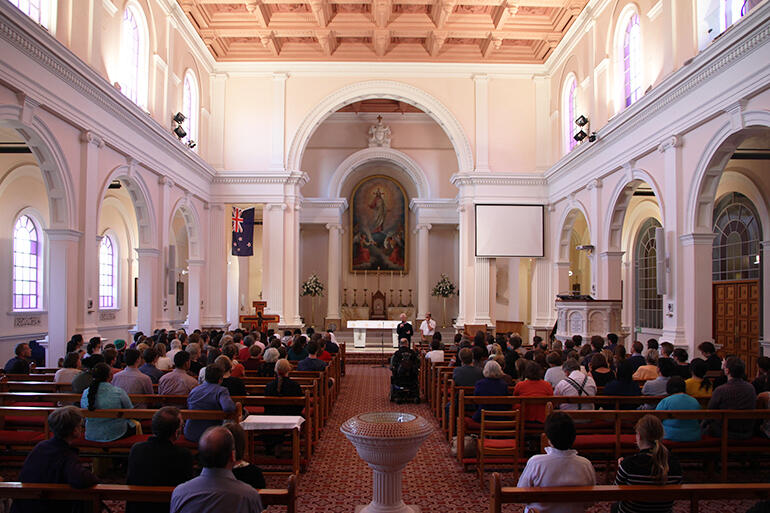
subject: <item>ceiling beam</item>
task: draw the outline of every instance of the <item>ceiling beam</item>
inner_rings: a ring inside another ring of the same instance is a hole
[[[263,46],[271,52],[276,57],[280,55],[281,45],[280,41],[275,35],[272,31],[260,31],[259,36],[260,40]]]
[[[331,56],[338,47],[338,41],[333,31],[327,29],[325,30],[320,30],[316,31],[316,37],[322,49],[323,53],[327,56]]]
[[[331,3],[327,0],[310,0],[309,4],[319,26],[322,27],[326,27],[332,19],[333,15],[333,11]]]
[[[426,49],[432,57],[437,57],[440,51],[446,40],[447,36],[446,31],[440,31],[436,30],[432,31],[426,39]]]
[[[492,21],[496,30],[501,30],[502,28],[508,20],[517,14],[519,7],[510,0],[503,0],[501,4],[494,8],[492,15]]]
[[[390,31],[386,29],[377,29],[373,31],[372,39],[376,55],[381,57],[385,55],[390,47],[391,42]]]
[[[260,1],[249,1],[245,3],[247,9],[256,19],[258,24],[262,27],[267,28],[269,24],[271,15],[270,16],[270,11],[266,4]]]
[[[376,27],[381,29],[387,27],[390,21],[392,14],[392,0],[374,0],[372,7],[372,13],[375,24]]]
[[[435,0],[431,8],[431,18],[436,28],[443,28],[452,12],[456,4],[456,0]]]
[[[501,48],[503,40],[499,35],[492,33],[484,40],[482,42],[480,46],[481,52],[485,59],[489,57],[494,50],[498,50]]]

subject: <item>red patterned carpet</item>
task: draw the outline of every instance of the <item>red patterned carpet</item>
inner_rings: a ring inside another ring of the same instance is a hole
[[[358,456],[354,448],[339,430],[340,425],[351,416],[362,412],[399,410],[417,414],[434,420],[426,405],[397,405],[388,401],[389,370],[362,365],[349,365],[343,381],[340,395],[307,472],[301,476],[299,486],[298,513],[352,513],[356,505],[368,503],[371,499],[371,470]],[[423,513],[468,512],[487,512],[489,505],[487,489],[482,490],[475,473],[464,473],[449,452],[448,444],[441,434],[435,421],[436,430],[426,441],[415,458],[405,469],[403,485],[405,503],[419,505]],[[738,513],[746,511],[751,505],[749,501],[736,502],[704,501],[700,503],[700,512]],[[591,513],[609,511],[609,504],[604,503],[590,508]],[[689,503],[681,503],[676,506],[676,513],[689,511]],[[521,512],[522,506],[506,505],[504,512]],[[504,484],[508,485],[512,479],[504,477]],[[277,487],[280,482],[269,482]],[[599,471],[600,480],[604,473]]]

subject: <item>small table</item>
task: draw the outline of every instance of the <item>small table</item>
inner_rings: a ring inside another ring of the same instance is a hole
[[[347,327],[353,329],[354,335],[354,347],[363,349],[366,345],[366,334],[367,330],[391,330],[392,347],[397,348],[398,342],[397,327],[400,321],[392,320],[358,320],[347,322]]]
[[[260,432],[263,431],[291,431],[292,435],[292,473],[297,476],[300,472],[300,429],[305,420],[302,416],[257,415],[250,415],[240,423],[242,428],[246,431]],[[253,445],[250,438],[249,451],[253,457]]]

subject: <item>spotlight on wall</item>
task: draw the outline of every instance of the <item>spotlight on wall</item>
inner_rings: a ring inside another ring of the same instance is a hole
[[[591,132],[591,133],[588,138],[589,142],[594,142],[597,140],[597,136],[596,132]]]
[[[585,131],[581,130],[579,130],[573,137],[576,141],[580,142],[585,139],[588,135]]]
[[[188,148],[192,149],[196,147],[197,143],[195,141],[191,140],[187,143]]]
[[[579,251],[585,251],[589,253],[590,254],[594,251],[595,247],[592,245],[577,245],[575,249]]]
[[[186,118],[185,115],[180,112],[177,112],[174,116],[172,120],[178,124],[180,124],[184,122]]]
[[[588,119],[584,115],[580,115],[575,121],[575,125],[582,127],[588,124]]]
[[[114,180],[108,185],[108,189],[120,189],[122,186],[121,182],[118,180]]]
[[[184,138],[187,134],[185,130],[184,130],[182,126],[177,126],[173,131],[177,136],[180,139]]]

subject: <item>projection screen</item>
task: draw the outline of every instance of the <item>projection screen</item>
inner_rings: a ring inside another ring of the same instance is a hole
[[[544,205],[506,204],[475,204],[475,232],[476,236],[475,247],[476,257],[544,257]]]

